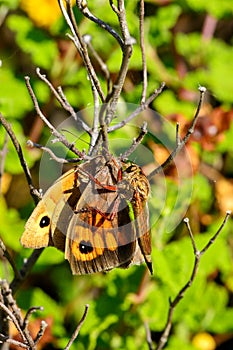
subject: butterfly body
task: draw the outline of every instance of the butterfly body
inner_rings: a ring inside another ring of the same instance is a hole
[[[65,258],[69,261],[73,274],[87,274],[110,270],[115,267],[121,267],[126,268],[132,264],[137,264],[146,261],[148,267],[152,273],[150,256],[151,252],[151,245],[149,228],[147,200],[149,193],[149,183],[141,168],[135,164],[124,162],[114,157],[106,158],[101,155],[79,165],[75,168],[70,170],[60,177],[47,191],[27,221],[21,240],[22,245],[29,248],[39,248],[51,245],[65,252]]]

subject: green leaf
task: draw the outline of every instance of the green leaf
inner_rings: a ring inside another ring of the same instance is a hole
[[[16,209],[12,208],[8,208],[6,203],[3,197],[1,195],[0,197],[0,218],[1,223],[0,228],[0,236],[7,247],[9,247],[15,251],[20,251],[21,249],[20,243],[19,240],[22,233],[24,229],[24,221],[20,219],[19,213],[18,213]]]
[[[39,156],[39,152],[30,152],[26,146],[26,138],[23,133],[23,129],[21,123],[17,121],[11,121],[11,127],[14,133],[15,134],[20,145],[25,159],[29,168],[31,167]],[[20,174],[24,171],[21,164],[17,153],[15,147],[10,139],[8,139],[7,148],[7,154],[4,166],[5,166],[5,172],[9,172],[11,174]],[[4,141],[5,135],[5,128],[4,131],[0,133],[0,147],[2,147]],[[0,127],[0,130],[2,130],[2,127]],[[7,120],[9,122],[8,117]]]
[[[40,66],[41,68],[45,68],[49,69],[52,65],[54,60],[58,53],[57,48],[56,42],[52,41],[48,35],[43,31],[39,29],[34,27],[32,22],[28,18],[16,15],[12,15],[8,18],[7,23],[11,30],[16,32],[16,40],[21,49],[26,53],[30,55],[34,64]]]
[[[14,71],[10,68],[3,66],[0,70],[0,103],[1,113],[8,118],[20,118],[28,111],[32,108],[32,103],[28,92],[26,88],[24,80],[15,76]]]
[[[212,204],[212,189],[210,184],[206,177],[200,174],[196,174],[194,178],[193,195],[193,199],[194,203],[197,200],[199,204],[202,211],[207,212]]]
[[[226,0],[219,1],[215,0],[208,2],[204,0],[186,0],[187,3],[194,11],[199,12],[201,11],[206,12],[214,16],[214,17],[221,18],[224,16],[228,15],[232,15],[233,9],[233,5],[232,1]]]
[[[183,101],[182,105],[180,102],[172,91],[168,90],[166,90],[155,100],[154,104],[156,107],[157,111],[161,114],[165,116],[171,114],[180,113],[190,118],[193,116],[194,107],[191,103]]]

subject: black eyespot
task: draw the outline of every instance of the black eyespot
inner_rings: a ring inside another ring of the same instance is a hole
[[[40,224],[39,224],[41,228],[49,226],[50,222],[50,218],[47,216],[43,216],[40,221]]]
[[[91,241],[86,241],[82,240],[79,245],[79,249],[82,254],[87,254],[92,252],[93,251],[93,247],[91,243],[89,242]]]

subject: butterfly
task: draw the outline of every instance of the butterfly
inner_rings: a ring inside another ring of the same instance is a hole
[[[65,253],[65,258],[69,263],[73,274],[79,275],[111,270],[116,267],[127,268],[134,264],[140,264],[145,261],[150,272],[152,273],[151,252],[151,241],[149,223],[148,199],[150,188],[149,182],[141,168],[133,162],[125,162],[113,156],[107,157],[99,155],[78,165],[65,173],[48,189],[30,216],[25,226],[25,230],[21,238],[21,244],[28,248],[40,248],[50,246],[54,246]]]

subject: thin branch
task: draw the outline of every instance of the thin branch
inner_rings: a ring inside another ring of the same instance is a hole
[[[189,279],[186,284],[182,287],[176,296],[173,301],[169,300],[169,309],[166,324],[164,328],[163,332],[157,345],[156,350],[160,350],[164,348],[169,336],[172,324],[173,314],[177,305],[184,296],[185,292],[190,288],[197,274],[198,268],[199,268],[200,260],[203,255],[210,247],[214,243],[226,224],[232,212],[227,211],[224,219],[220,227],[210,240],[208,242],[204,248],[200,252],[197,248],[191,228],[189,224],[189,219],[185,217],[184,221],[187,227],[189,235],[191,240],[195,258],[193,268]]]
[[[92,21],[105,30],[115,38],[118,42],[122,49],[123,48],[123,44],[124,46],[122,39],[118,33],[108,24],[100,19],[93,15],[89,9],[88,10],[87,2],[82,0],[77,0],[76,2],[79,9],[85,17]]]
[[[165,83],[163,82],[160,87],[153,92],[151,96],[147,99],[143,105],[141,105],[132,112],[129,116],[119,123],[112,126],[108,127],[108,133],[115,131],[123,127],[128,123],[140,113],[147,109],[148,107],[154,100],[163,90],[165,86]]]
[[[176,134],[176,143],[177,143],[175,148],[168,157],[163,163],[163,164],[158,167],[148,175],[148,179],[150,180],[153,176],[159,173],[165,169],[174,159],[179,151],[183,148],[192,134],[194,130],[199,114],[203,100],[206,89],[205,87],[199,87],[200,95],[200,96],[196,112],[192,121],[191,125],[183,139],[182,138],[179,142],[179,138]]]
[[[14,261],[11,256],[7,250],[5,245],[1,239],[0,240],[0,251],[2,251],[2,255],[7,259],[12,268],[14,272],[14,274],[16,277],[20,277],[19,272],[16,266]]]
[[[39,311],[43,311],[43,307],[31,307],[27,312],[25,316],[23,321],[22,328],[23,329],[27,328],[29,323],[29,317],[35,312],[39,310]]]
[[[14,315],[9,309],[8,307],[1,302],[0,303],[0,308],[8,315],[10,319],[14,324],[16,328],[20,334],[23,340],[23,341],[27,343],[27,340],[24,333],[21,328],[20,323],[19,325],[18,321]]]
[[[151,332],[149,327],[148,322],[145,322],[144,324],[146,332],[146,338],[149,350],[153,350],[152,340],[151,336]]]
[[[139,20],[140,32],[140,45],[142,57],[143,76],[143,87],[142,91],[141,104],[144,104],[146,100],[147,84],[147,67],[145,49],[145,45],[144,36],[145,38],[144,29],[144,17],[145,13],[144,4],[144,0],[140,0],[140,15]]]
[[[35,203],[37,204],[40,197],[40,193],[38,191],[34,186],[32,182],[32,180],[29,168],[28,167],[23,154],[22,149],[11,127],[11,126],[5,119],[0,112],[0,121],[4,127],[6,131],[10,137],[18,155],[20,162],[25,174],[26,178],[30,191],[31,194]]]
[[[37,335],[34,340],[34,343],[36,346],[44,334],[45,331],[48,325],[43,319],[41,322],[40,328]]]
[[[147,124],[148,123],[144,122],[141,128],[141,131],[137,138],[133,140],[133,142],[130,148],[121,155],[120,158],[122,160],[128,159],[129,155],[133,153],[138,146],[142,141],[147,132]]]
[[[1,280],[1,293],[3,297],[5,308],[2,308],[9,318],[12,321],[19,332],[24,342],[28,344],[28,346],[31,350],[35,349],[34,343],[30,333],[27,328],[23,330],[22,325],[23,325],[23,321],[20,310],[17,305],[15,299],[13,298],[12,291],[9,286],[9,285],[5,280]]]
[[[107,93],[109,93],[111,88],[111,82],[110,73],[107,66],[94,48],[92,44],[91,43],[91,39],[92,39],[90,35],[84,35],[83,38],[89,50],[95,59],[98,63],[105,77],[107,84]]]
[[[1,159],[0,164],[0,194],[2,191],[2,179],[4,171],[5,162],[7,153],[8,138],[8,134],[6,132],[4,139],[2,150],[0,152],[0,161]]]
[[[56,130],[56,129],[48,120],[44,115],[41,110],[37,99],[30,83],[30,78],[26,76],[25,78],[26,84],[27,87],[33,103],[36,111],[38,115],[41,119],[49,128],[52,134],[53,135],[62,143],[69,149],[74,153],[81,159],[85,159],[85,153],[81,152],[75,147],[73,143],[69,143],[65,137],[60,133]]]
[[[229,218],[231,214],[231,211],[230,210],[226,212],[226,216],[225,216],[224,220],[216,233],[210,240],[206,245],[200,252],[200,255],[203,255],[209,248],[214,242],[219,235],[222,230],[226,224],[226,223]]]
[[[15,294],[15,293],[21,285],[30,272],[33,267],[40,256],[44,249],[45,248],[41,248],[39,249],[35,249],[28,259],[26,259],[24,263],[19,272],[19,277],[14,277],[13,281],[11,282],[10,287],[12,290],[13,294]]]
[[[70,113],[70,114],[73,118],[78,124],[81,128],[89,134],[91,133],[91,130],[89,126],[82,120],[78,117],[78,115],[73,108],[69,103],[66,98],[60,86],[58,89],[58,92],[47,78],[45,74],[41,74],[40,72],[40,68],[37,68],[36,71],[37,74],[40,79],[45,82],[45,83],[49,88],[63,108],[65,110]]]
[[[22,149],[10,125],[0,113],[0,120],[2,124],[6,130],[11,139],[16,150],[22,167],[26,176],[26,177],[30,191],[31,194],[34,200],[35,204],[37,204],[39,199],[41,196],[40,192],[35,188],[32,182],[31,174],[23,155]],[[24,280],[39,257],[42,252],[44,248],[40,249],[35,250],[24,264],[20,271],[17,271],[11,284],[11,288],[13,293],[15,292]]]
[[[113,86],[112,92],[107,98],[107,102],[109,102],[107,107],[105,121],[106,125],[108,126],[112,120],[115,114],[119,97],[123,87],[128,70],[129,64],[133,49],[133,44],[135,43],[135,39],[131,37],[129,31],[126,17],[126,13],[124,4],[124,0],[118,0],[118,18],[120,26],[124,44],[122,50],[123,56],[118,76]]]
[[[180,143],[180,134],[179,133],[180,125],[177,121],[176,128],[176,148]]]
[[[112,0],[109,0],[110,5],[115,13],[118,15],[119,15],[119,10],[118,9],[115,5]]]
[[[60,158],[55,155],[52,151],[52,150],[46,147],[36,143],[34,143],[30,140],[26,143],[32,147],[35,147],[43,150],[51,156],[51,159],[53,159],[57,162],[63,164],[77,163],[79,161],[77,158],[71,159],[65,160],[67,159]],[[79,168],[78,172],[85,175],[83,176],[87,176],[91,179],[96,182],[97,181],[89,172],[84,170],[85,169]]]
[[[42,308],[33,307],[29,309],[24,319],[23,318],[20,310],[17,305],[15,300],[12,295],[12,292],[8,284],[5,280],[1,280],[1,295],[2,297],[0,303],[0,307],[8,317],[8,319],[12,321],[21,336],[23,341],[27,346],[28,349],[32,350],[36,350],[36,345],[42,337],[47,326],[47,323],[44,321],[41,322],[40,328],[36,337],[34,341],[28,327],[28,320],[31,314],[37,310]],[[10,342],[9,336],[4,333],[5,339],[3,340]],[[4,302],[3,304],[2,299]]]
[[[103,92],[98,78],[89,57],[87,48],[78,30],[75,19],[73,13],[71,5],[69,0],[66,0],[68,12],[66,9],[64,5],[63,0],[58,0],[62,13],[73,35],[69,35],[67,36],[71,39],[78,50],[80,55],[87,70],[90,80],[94,82],[93,83],[95,86],[102,101],[102,103],[105,99],[104,93]]]
[[[55,160],[57,163],[64,164],[69,163],[69,161],[63,158],[61,158],[57,157],[51,149],[41,145],[33,142],[34,141],[28,140],[27,143],[28,146],[32,148],[34,147],[40,149],[44,151],[50,155],[51,159]]]
[[[88,152],[88,156],[92,155],[92,153],[96,147],[96,151],[98,150],[97,143],[98,138],[100,133],[99,132],[99,109],[100,105],[99,102],[98,93],[94,85],[92,83],[92,88],[94,100],[94,112],[92,128],[92,133],[90,141],[89,151]]]
[[[6,343],[17,346],[18,347],[20,347],[24,349],[28,349],[28,345],[25,344],[19,341],[9,338],[9,337],[2,334],[0,334],[0,344],[2,343]]]
[[[89,307],[88,303],[87,305],[86,303],[84,313],[75,330],[71,338],[66,346],[64,350],[69,350],[71,346],[77,337],[83,324],[84,323],[87,316],[88,311]]]
[[[126,75],[128,71],[129,64],[132,53],[132,44],[127,44],[124,49],[123,53],[123,57],[119,73],[117,78],[113,85],[112,91],[108,98],[109,101],[106,112],[105,122],[108,127],[115,115],[118,102],[119,98],[120,95],[125,81]]]
[[[126,16],[125,5],[125,1],[123,0],[118,0],[118,13],[117,13],[121,30],[122,36],[123,36],[124,46],[127,45],[133,45],[131,44],[136,42],[135,41],[130,35],[127,21]]]

